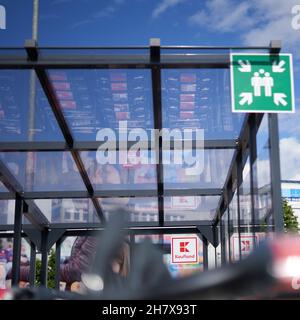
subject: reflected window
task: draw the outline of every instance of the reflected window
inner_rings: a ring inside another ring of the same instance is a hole
[[[148,129],[153,127],[152,89],[151,88],[151,75],[149,70],[96,70],[49,70],[50,78],[60,104],[60,106],[76,140],[91,141],[95,141],[98,130],[102,128],[110,128],[118,132],[120,121],[126,121],[128,128],[141,128]]]
[[[166,128],[178,128],[183,129],[185,128],[204,129],[205,135],[205,139],[226,139],[237,138],[241,128],[242,120],[244,116],[240,114],[234,114],[231,112],[230,93],[230,81],[228,69],[190,69],[182,70],[168,69],[162,71],[163,125]]]
[[[0,135],[2,141],[62,141],[63,137],[54,115],[47,99],[34,71],[26,70],[0,70]]]
[[[99,222],[98,216],[94,206],[90,199],[82,199],[47,199],[35,200],[35,202],[38,207],[51,223],[78,223]]]
[[[0,158],[7,167],[11,173],[26,191],[77,191],[86,190],[83,182],[70,152],[0,152]]]
[[[183,221],[211,220],[215,218],[217,206],[218,206],[219,198],[218,196],[176,196],[172,197],[165,197],[164,200],[165,220],[170,222]]]
[[[113,211],[118,208],[123,208],[128,216],[129,221],[136,222],[158,222],[158,203],[157,198],[145,197],[141,197],[127,198],[123,197],[121,198],[103,198],[99,199],[99,202],[107,218],[108,218]]]
[[[82,159],[88,174],[95,190],[105,190],[138,189],[157,189],[156,166],[153,164],[130,163],[124,164],[99,164],[97,160],[97,151],[92,151],[90,152],[81,152]],[[117,158],[121,157],[118,151],[116,154]],[[146,162],[150,162],[150,160]]]
[[[202,150],[203,154],[203,158],[201,161],[199,169],[193,170],[194,166],[189,165],[183,162],[182,164],[173,164],[172,162],[164,165],[164,181],[166,189],[179,188],[179,189],[200,188],[223,188],[225,181],[233,156],[234,150],[228,149],[208,149],[206,150]],[[170,156],[174,157],[174,152],[172,151]]]
[[[0,200],[0,225],[14,224],[15,203],[15,200]]]

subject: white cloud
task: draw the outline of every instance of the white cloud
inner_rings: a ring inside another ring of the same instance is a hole
[[[257,0],[247,1],[225,0],[213,0],[205,2],[205,8],[188,18],[190,23],[206,27],[207,29],[223,33],[228,32],[238,32],[241,38],[246,45],[267,45],[271,39],[281,39],[286,49],[292,50],[300,46],[300,30],[294,30],[291,25],[293,16],[291,10],[295,4],[299,4],[299,0]],[[298,55],[300,58],[300,51],[298,48]]]
[[[300,143],[296,138],[292,137],[288,138],[285,138],[280,140],[280,147],[281,169],[281,176],[283,180],[300,180]]]
[[[97,19],[98,18],[108,17],[113,15],[115,11],[115,8],[112,6],[108,6],[103,9],[99,11],[94,13],[93,16],[93,18]]]
[[[94,12],[90,17],[86,18],[83,19],[75,23],[71,26],[71,29],[77,28],[87,24],[96,23],[99,19],[104,18],[108,18],[113,17],[119,5],[123,4],[124,0],[115,0],[112,2],[116,5],[109,5],[99,10]]]
[[[170,8],[175,6],[181,3],[187,1],[185,0],[163,0],[158,4],[152,13],[152,18],[157,18],[166,11]]]
[[[280,132],[285,134],[294,136],[299,135],[300,111],[295,112],[297,113],[293,113],[291,114],[287,113],[279,114],[279,126]],[[300,110],[299,108],[300,104],[300,100],[296,98],[296,110]]]
[[[239,28],[251,27],[255,22],[247,15],[251,5],[249,2],[244,2],[237,4],[232,0],[212,0],[206,3],[206,8],[197,12],[189,18],[189,22],[196,25],[205,26],[210,29],[214,31],[222,32],[231,32],[236,30],[238,24]]]

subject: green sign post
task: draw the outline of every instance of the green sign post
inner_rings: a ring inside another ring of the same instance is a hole
[[[235,53],[231,55],[231,86],[232,112],[260,112],[279,113],[294,112],[295,110],[294,91],[292,54],[243,54]]]

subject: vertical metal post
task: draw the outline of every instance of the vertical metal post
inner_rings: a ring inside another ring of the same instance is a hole
[[[36,268],[36,248],[35,244],[31,241],[30,242],[30,265],[29,282],[30,286],[34,286],[35,282]]]
[[[229,203],[228,205],[228,209],[227,207],[228,215],[227,220],[228,236],[228,251],[229,263],[231,263],[232,262],[231,251],[230,237],[231,233],[230,232],[231,228],[230,221],[230,216],[231,212],[229,208]]]
[[[160,39],[150,39],[150,60],[152,64],[151,70],[152,84],[153,107],[154,117],[154,128],[160,130],[162,129],[162,108],[161,85],[161,79],[160,58],[161,51],[160,46]],[[158,202],[159,226],[164,226],[164,199],[163,195],[164,191],[163,184],[164,179],[163,170],[162,138],[156,129],[156,134],[155,141],[157,150],[156,157],[157,163],[156,168],[157,174]]]
[[[21,197],[17,196],[15,202],[14,226],[13,248],[13,252],[12,273],[12,284],[13,286],[17,286],[19,282],[20,276],[20,264],[21,248],[21,244],[22,220],[23,204],[23,200]]]
[[[272,199],[272,204],[274,217],[275,233],[282,233],[284,230],[283,212],[282,205],[281,184],[280,161],[279,141],[278,118],[277,114],[269,114],[269,128],[270,150],[270,163],[271,177]]]
[[[256,198],[258,194],[257,179],[257,171],[255,165],[255,164],[257,157],[257,153],[256,132],[257,132],[256,127],[255,114],[252,114],[249,118],[249,140],[250,162],[250,181],[251,203],[251,225],[252,223],[251,230],[253,235],[254,243],[254,247],[256,247],[257,246],[255,234],[256,212],[256,208],[257,200]]]
[[[238,228],[239,246],[239,259],[240,261],[242,256],[241,251],[241,215],[240,196],[240,187],[242,183],[243,178],[242,175],[242,149],[238,154],[236,160],[237,158],[237,201],[238,219]]]
[[[56,243],[55,260],[55,289],[58,290],[59,290],[60,286],[60,266],[61,254],[61,250],[62,238],[59,238]]]
[[[222,265],[226,264],[226,253],[225,249],[226,251],[225,240],[224,242],[225,238],[223,222],[222,217],[221,215],[220,220],[220,236],[221,240],[220,238],[221,250],[221,259]]]
[[[202,235],[203,251],[203,263],[204,271],[208,270],[208,243],[207,239],[203,236]]]
[[[40,280],[41,286],[46,286],[47,288],[47,278],[48,260],[48,230],[44,230],[42,231],[41,240],[41,267]]]

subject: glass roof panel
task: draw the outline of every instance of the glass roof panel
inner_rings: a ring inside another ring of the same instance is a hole
[[[200,152],[199,161],[200,166],[193,169],[195,163],[191,162],[190,166],[185,160],[184,156],[189,154],[187,150],[183,155],[182,164],[174,164],[175,161],[172,161],[179,151],[175,150],[170,152],[171,158],[170,164],[164,164],[164,188],[169,189],[206,188],[223,188],[233,155],[234,151],[233,149],[202,149],[200,150],[196,150]],[[163,152],[163,156],[167,156],[166,152]],[[196,152],[191,155],[196,156]]]
[[[220,197],[218,196],[178,196],[174,197],[164,197],[164,203],[165,221],[190,221],[207,220],[211,220],[215,217],[215,213],[217,208]]]
[[[95,141],[97,133],[100,129],[107,128],[114,129],[117,135],[120,122],[126,121],[128,129],[137,128],[141,128],[148,129],[153,127],[152,93],[151,84],[151,75],[150,70],[118,70],[120,69],[110,70],[96,69],[94,70],[49,70],[49,75],[51,80],[62,110],[76,140],[85,141]]]
[[[0,131],[1,141],[63,141],[63,137],[47,99],[38,80],[35,75],[34,71],[26,70],[0,70]]]
[[[0,152],[0,158],[7,167],[11,173],[21,185],[25,191],[85,191],[86,189],[70,152]]]
[[[15,204],[15,200],[0,200],[0,225],[14,224],[14,218]]]
[[[127,164],[120,164],[119,161],[111,161],[113,162],[117,162],[117,164],[99,164],[97,160],[97,151],[91,151],[87,152],[85,151],[80,153],[84,164],[95,190],[127,190],[129,189],[134,190],[139,189],[156,190],[157,188],[156,166],[153,164],[141,164],[143,163],[135,164],[130,162],[129,160]],[[120,152],[116,152],[116,159],[120,159]]]
[[[238,137],[245,114],[236,114],[231,112],[230,87],[230,82],[229,69],[166,69],[162,71],[162,93],[163,115],[163,127],[173,129],[173,128],[186,129],[204,129],[204,140],[225,139],[233,139]]]
[[[111,211],[118,207],[122,207],[128,210],[129,214],[130,214],[129,219],[132,222],[158,222],[158,202],[157,198],[147,197],[135,197],[133,198],[100,198],[98,199],[101,206],[104,211],[105,216],[108,217]]]
[[[35,200],[35,203],[51,223],[85,223],[89,222],[94,223],[98,223],[100,222],[94,206],[90,199],[82,199],[47,199]]]

